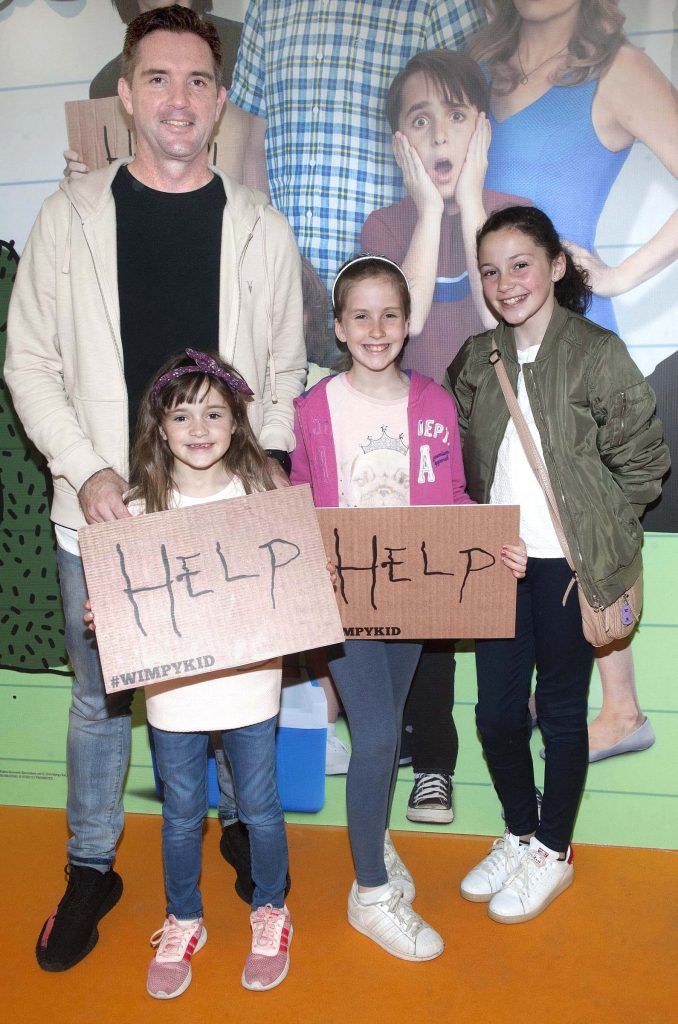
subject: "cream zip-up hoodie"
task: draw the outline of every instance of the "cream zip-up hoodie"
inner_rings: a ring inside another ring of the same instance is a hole
[[[117,278],[116,213],[111,183],[123,161],[115,161],[110,167],[61,182],[59,190],[44,202],[21,258],[9,310],[5,376],[17,412],[31,440],[46,457],[55,485],[50,518],[63,526],[78,528],[86,523],[76,495],[86,480],[99,470],[111,467],[127,480],[129,455],[127,392],[124,379]],[[227,199],[222,225],[219,316],[219,353],[241,373],[254,392],[249,419],[263,447],[290,451],[294,448],[293,399],[303,391],[306,370],[299,253],[286,217],[271,207],[264,196],[211,169],[223,179]]]

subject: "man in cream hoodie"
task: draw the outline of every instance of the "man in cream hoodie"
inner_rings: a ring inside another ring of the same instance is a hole
[[[306,369],[298,250],[286,220],[260,196],[208,166],[207,143],[225,100],[218,35],[189,9],[175,6],[143,13],[128,27],[118,94],[136,124],[137,153],[131,162],[116,161],[109,167],[66,182],[43,205],[20,263],[10,308],[5,376],[16,408],[30,438],[46,456],[54,482],[53,511],[69,654],[75,674],[68,732],[68,883],[65,895],[41,931],[36,950],[39,965],[49,971],[65,971],[88,954],[98,939],[97,923],[119,900],[123,883],[112,866],[123,822],[122,787],[129,760],[131,693],[106,698],[96,650],[82,628],[82,605],[87,593],[77,541],[78,526],[124,518],[130,441],[140,395],[165,358],[183,348],[216,349],[240,371],[254,392],[250,420],[265,450],[285,468],[294,445],[292,400],[303,390]]]

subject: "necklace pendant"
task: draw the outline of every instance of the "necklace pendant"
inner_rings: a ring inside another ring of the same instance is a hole
[[[529,76],[525,75],[520,79],[520,84],[523,85],[527,85],[528,83],[528,77]]]

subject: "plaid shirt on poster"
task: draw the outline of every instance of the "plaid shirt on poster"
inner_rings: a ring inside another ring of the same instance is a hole
[[[358,249],[361,229],[369,212],[396,202],[403,194],[402,177],[391,153],[391,134],[384,112],[386,92],[393,77],[418,51],[439,47],[460,48],[486,18],[479,0],[250,0],[229,99],[248,113],[268,119],[266,157],[272,201],[289,219],[301,252],[308,258],[329,288],[340,264]]]

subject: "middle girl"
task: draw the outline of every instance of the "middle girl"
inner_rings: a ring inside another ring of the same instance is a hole
[[[361,256],[346,263],[337,275],[332,294],[337,338],[346,348],[347,371],[323,380],[296,401],[296,448],[292,456],[292,483],[310,483],[316,507],[375,507],[421,505],[474,504],[466,493],[456,411],[450,396],[438,384],[414,371],[402,372],[400,364],[409,327],[410,295],[406,279],[398,265],[382,257]],[[351,640],[330,653],[329,666],[349,721],[353,749],[347,779],[347,817],[356,876],[348,898],[349,924],[397,957],[412,961],[429,961],[443,953],[444,941],[410,906],[415,894],[413,880],[392,845],[387,827],[398,764],[398,751],[403,709],[422,647],[418,643],[399,641]],[[527,557],[522,546],[504,546],[501,558],[517,578],[523,576]],[[433,421],[433,429],[418,429],[427,421]]]

